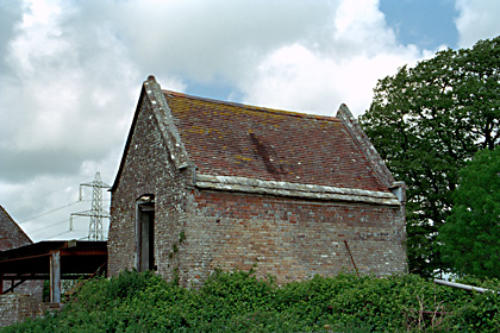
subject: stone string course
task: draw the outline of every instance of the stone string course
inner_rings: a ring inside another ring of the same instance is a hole
[[[388,192],[326,186],[275,181],[264,181],[253,178],[229,176],[217,176],[197,174],[195,180],[195,185],[200,188],[208,189],[232,191],[248,193],[266,194],[278,196],[296,197],[309,199],[324,200],[332,200],[376,203],[386,205],[400,206],[400,202],[396,196],[392,193]]]

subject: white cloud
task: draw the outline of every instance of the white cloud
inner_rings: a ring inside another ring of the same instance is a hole
[[[341,102],[347,103],[353,113],[358,115],[365,111],[371,101],[372,90],[378,79],[390,73],[394,72],[398,65],[417,61],[419,54],[414,48],[405,49],[398,53],[385,52],[375,56],[359,55],[353,55],[347,59],[337,59],[316,53],[299,44],[295,44],[280,49],[271,54],[257,69],[255,77],[241,88],[247,93],[247,102],[272,107],[334,116]]]
[[[500,1],[496,0],[476,0],[472,1],[464,0],[456,0],[456,7],[459,13],[456,24],[459,35],[459,39],[458,46],[464,48],[473,46],[478,40],[496,37],[500,34],[500,21],[499,17],[500,13]]]
[[[6,56],[7,72],[0,77],[0,132],[2,136],[0,152],[10,160],[0,167],[0,179],[15,173],[26,178],[45,172],[44,165],[52,172],[76,172],[83,159],[101,159],[114,147],[124,141],[140,89],[140,82],[145,78],[138,72],[138,66],[130,60],[127,48],[112,29],[107,29],[106,24],[96,24],[77,29],[69,22],[79,12],[73,8],[65,8],[65,2],[49,1],[29,1],[21,22],[16,29],[16,36],[9,41]],[[176,78],[164,76],[169,87],[182,91],[186,86]],[[15,166],[17,158],[21,165]],[[45,159],[38,164],[39,159]]]
[[[249,68],[253,67],[264,54],[281,45],[312,35],[317,36],[339,1],[326,0],[322,1],[285,0],[269,1],[264,0],[242,1],[212,0],[160,1],[148,0],[144,1],[132,0],[117,3],[91,1],[83,3],[80,11],[82,24],[86,26],[89,22],[107,20],[119,32],[120,36],[130,48],[130,57],[146,72],[156,73],[159,71],[180,74],[191,79],[202,81],[220,77],[234,81]]]
[[[29,13],[25,14],[17,35],[10,43],[7,61],[11,72],[0,79],[0,95],[2,114],[6,120],[0,124],[2,132],[10,134],[1,142],[3,147],[9,146],[21,150],[32,151],[45,148],[56,149],[69,149],[82,152],[90,150],[102,150],[100,146],[116,140],[117,131],[113,125],[128,117],[120,113],[121,108],[129,105],[133,98],[131,82],[136,75],[132,66],[123,55],[111,36],[95,33],[94,54],[82,54],[75,36],[62,30],[61,22],[61,11],[58,4],[43,5],[37,1],[32,3]]]
[[[38,213],[66,204],[75,199],[79,182],[92,179],[96,169],[91,171],[85,166],[92,165],[101,170],[106,181],[110,182],[114,176],[139,92],[142,77],[127,55],[126,48],[111,31],[96,25],[83,30],[72,29],[67,20],[78,12],[66,2],[50,1],[33,1],[25,3],[20,20],[11,20],[10,33],[0,55],[3,60],[0,82],[0,203],[17,219],[22,221]],[[66,210],[62,215],[50,214],[21,225],[28,232],[39,229],[38,233],[32,235],[36,240],[53,235],[67,228],[67,223],[62,223],[44,231],[43,225],[53,225],[55,220],[67,219],[70,211]],[[182,89],[182,84],[176,85],[172,79],[172,85]]]
[[[284,46],[268,54],[246,81],[241,83],[241,88],[246,94],[247,102],[268,106],[329,115],[334,115],[341,102],[345,102],[356,116],[362,113],[369,107],[372,96],[372,91],[378,79],[396,72],[397,68],[406,64],[412,64],[433,52],[419,50],[413,45],[404,46],[397,43],[394,33],[385,23],[384,15],[379,11],[377,1],[363,0],[360,1],[344,1],[337,9],[329,27],[330,38],[322,49],[311,47],[301,43],[296,43]]]

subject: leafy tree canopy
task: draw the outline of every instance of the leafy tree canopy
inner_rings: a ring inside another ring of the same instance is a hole
[[[438,240],[443,243],[441,250],[443,260],[449,264],[457,274],[470,274],[480,277],[500,277],[500,146],[493,151],[487,150],[478,152],[470,163],[460,171],[459,185],[454,192],[454,205],[445,225],[440,229]]]
[[[428,277],[438,269],[445,267],[440,258],[439,247],[435,240],[439,228],[444,224],[452,206],[451,192],[457,187],[458,171],[476,151],[484,148],[493,149],[500,141],[499,123],[500,119],[500,36],[493,39],[480,41],[471,49],[450,50],[440,51],[431,59],[420,62],[414,68],[402,67],[396,75],[386,77],[378,82],[374,92],[374,98],[369,110],[359,119],[361,125],[396,178],[407,183],[407,246],[410,270]]]

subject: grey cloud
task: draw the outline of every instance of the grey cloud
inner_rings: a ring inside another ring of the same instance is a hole
[[[120,43],[109,31],[90,26],[86,29],[75,30],[66,26],[73,11],[67,11],[50,18],[48,25],[28,27],[23,26],[16,30],[16,34],[9,37],[9,48],[3,56],[7,60],[0,76],[0,180],[9,183],[21,183],[51,174],[55,177],[77,174],[84,161],[99,161],[111,151],[122,145],[125,139],[139,92],[141,79]]]
[[[45,175],[61,176],[74,174],[78,172],[83,161],[87,159],[100,159],[104,157],[104,151],[97,154],[82,154],[74,150],[60,149],[56,150],[44,149],[39,149],[35,151],[23,151],[7,149],[0,149],[0,154],[1,158],[0,165],[0,181],[11,181],[9,182],[29,181],[38,176]]]
[[[22,14],[22,3],[19,1],[1,1],[0,4],[0,71],[3,72],[5,71],[5,67],[4,62],[6,51],[7,53],[8,44],[15,32],[15,25],[21,20]]]
[[[118,159],[121,154],[121,148],[112,149],[105,157],[91,159],[83,161],[77,155],[78,162],[74,166],[66,164],[63,171],[61,165],[59,170],[52,170],[51,166],[56,163],[66,163],[64,155],[56,156],[52,161],[46,160],[56,154],[40,157],[46,161],[42,163],[31,160],[32,156],[27,156],[25,160],[29,163],[37,163],[32,168],[39,167],[48,172],[42,174],[38,173],[33,179],[25,178],[13,181],[0,179],[0,202],[18,222],[30,220],[29,224],[21,224],[30,231],[29,225],[33,223],[32,228],[40,229],[44,224],[51,224],[69,217],[69,213],[74,211],[88,209],[89,202],[70,207],[56,213],[44,215],[31,221],[31,218],[58,207],[65,206],[78,200],[78,189],[80,183],[90,181],[94,178],[95,172],[99,170],[103,179],[106,183],[111,184],[116,173]],[[40,232],[35,236],[43,238],[50,236],[54,229],[50,229],[48,233]],[[89,200],[91,195],[90,191],[84,192],[84,199]],[[77,170],[69,171],[72,167],[77,167]],[[109,198],[107,191],[104,197]]]

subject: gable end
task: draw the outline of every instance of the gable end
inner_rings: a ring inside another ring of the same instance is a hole
[[[118,185],[134,133],[139,113],[142,107],[143,103],[149,103],[152,112],[155,117],[155,121],[166,145],[170,157],[177,169],[182,169],[187,167],[192,164],[189,160],[187,152],[182,142],[178,131],[174,123],[171,111],[164,97],[160,87],[156,82],[154,76],[149,76],[147,80],[143,83],[139,99],[127,139],[120,163],[118,171],[112,186],[109,191],[114,192]]]
[[[369,139],[362,129],[348,108],[345,104],[341,104],[337,113],[336,116],[342,122],[357,145],[365,156],[376,177],[388,188],[391,189],[395,187],[399,187],[399,183],[395,185],[395,180],[393,176]]]
[[[11,246],[18,247],[32,243],[32,241],[28,235],[24,231],[14,220],[6,210],[0,205],[0,251],[8,250]],[[10,247],[8,244],[11,244]],[[6,248],[5,246],[9,246]]]

